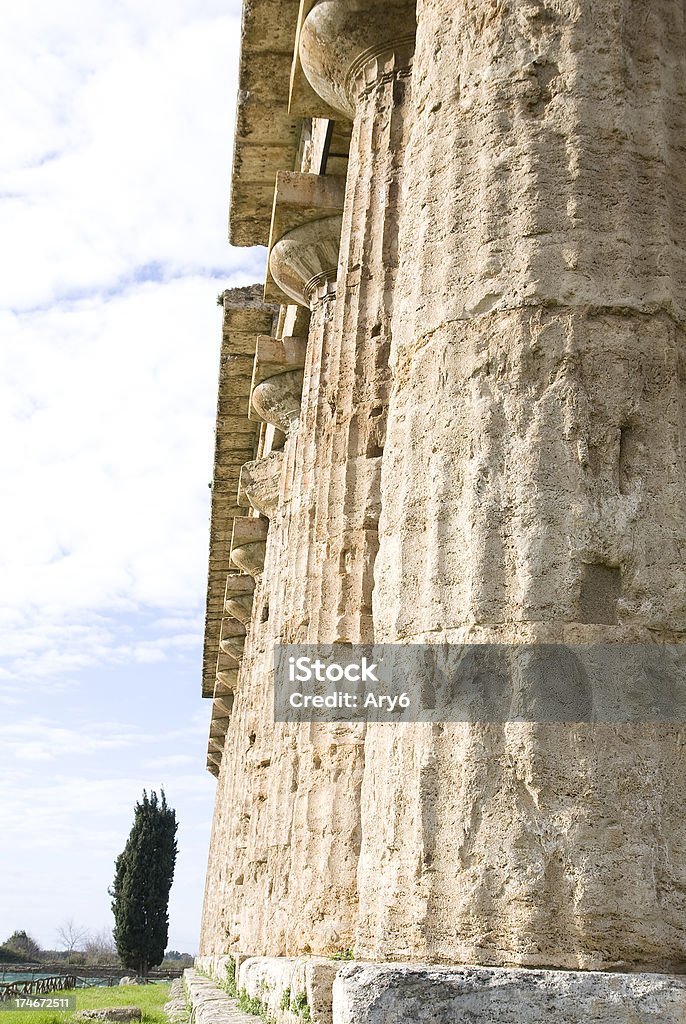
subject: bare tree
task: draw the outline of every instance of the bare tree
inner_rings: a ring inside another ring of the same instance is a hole
[[[73,953],[87,941],[88,935],[86,930],[75,925],[72,918],[61,924],[56,930],[60,944],[60,948],[69,954]]]
[[[113,964],[117,964],[119,961],[111,928],[105,927],[98,932],[88,934],[85,945],[86,960],[88,964],[98,965]]]

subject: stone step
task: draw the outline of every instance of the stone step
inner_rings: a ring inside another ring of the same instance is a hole
[[[237,1001],[229,996],[211,980],[192,969],[185,969],[184,974],[184,987],[188,1001],[191,1006],[195,1024],[256,1024],[258,1018],[239,1009]]]

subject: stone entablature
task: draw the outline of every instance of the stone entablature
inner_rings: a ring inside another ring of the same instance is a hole
[[[307,170],[316,173],[345,174],[350,125],[339,119],[335,122],[322,119],[315,125],[303,120],[302,111],[289,108],[294,45],[300,0],[260,0],[244,4],[231,192],[230,237],[232,244],[240,246],[268,245],[275,180],[278,171]],[[302,87],[309,101],[314,94],[305,79]]]
[[[249,400],[257,335],[271,330],[276,308],[264,306],[262,287],[252,286],[226,291],[223,296],[223,317],[217,407],[216,434],[211,503],[210,544],[203,664],[203,696],[211,697],[214,692],[217,654],[227,575],[231,568],[230,545],[233,516],[243,514],[236,501],[241,465],[255,456],[259,440],[259,427],[249,416]]]
[[[289,114],[288,107],[294,28],[300,0],[260,0],[243,5],[239,86],[236,111],[231,195],[230,238],[232,244],[241,246],[266,245],[269,237],[275,173],[279,169],[294,170],[298,157],[302,129],[300,116]]]
[[[244,513],[238,502],[238,489],[242,465],[254,457],[261,444],[261,428],[249,415],[251,386],[257,333],[271,329],[277,309],[264,304],[263,291],[259,286],[227,290],[222,296],[223,316],[211,509],[209,562],[203,659],[202,695],[214,699],[208,753],[208,768],[216,775],[218,771],[231,707],[217,701],[228,689],[218,677],[237,668],[241,634],[245,637],[245,623],[236,621],[226,609],[226,594],[231,575],[238,570],[231,560],[233,520]],[[232,585],[247,594],[251,585],[241,582]]]

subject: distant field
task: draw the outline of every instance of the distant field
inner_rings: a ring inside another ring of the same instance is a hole
[[[89,988],[56,992],[53,996],[58,997],[76,995],[76,1010],[90,1009],[123,1005],[139,1006],[143,1011],[142,1024],[167,1024],[162,1005],[167,1001],[170,987],[169,983],[153,983],[143,986],[93,987]],[[23,1011],[0,1011],[0,1024],[70,1024],[74,1012],[64,1012],[31,1010]]]

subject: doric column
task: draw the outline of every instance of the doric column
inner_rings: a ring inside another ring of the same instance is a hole
[[[301,410],[303,381],[307,342],[306,338],[287,336],[279,339],[268,337],[258,337],[255,354],[251,395],[252,410],[264,421],[273,424],[287,435],[297,428]]]
[[[252,391],[252,401],[253,407],[264,421],[274,425],[288,435],[296,425],[300,417],[303,385],[303,369],[288,370],[260,382]]]
[[[312,616],[309,637],[313,641],[343,640],[352,642],[372,639],[371,598],[376,553],[381,457],[385,441],[391,313],[397,262],[397,205],[407,127],[407,95],[415,32],[415,3],[404,0],[365,3],[360,0],[319,0],[309,11],[299,31],[299,65],[321,102],[353,120],[341,238],[340,270],[332,336],[331,367],[320,427],[316,541],[310,575]]]
[[[279,418],[288,438],[286,446],[285,497],[281,543],[288,552],[288,569],[277,614],[281,617],[280,638],[289,643],[306,641],[311,622],[308,595],[316,553],[314,549],[315,506],[321,461],[322,421],[327,394],[331,356],[330,336],[335,304],[344,191],[344,180],[306,173],[283,173],[277,176],[268,265],[267,294],[295,302],[310,309],[310,323],[303,368],[283,366],[281,373],[267,377],[253,389],[252,405],[263,418]]]
[[[285,451],[293,450],[293,477],[280,538],[288,554],[288,577],[282,589],[283,621],[278,635],[289,642],[370,636],[371,575],[375,553],[381,454],[384,441],[391,291],[396,270],[396,207],[405,124],[404,107],[414,25],[414,4],[330,3],[324,0],[310,10],[299,32],[301,66],[328,105],[354,121],[342,216],[323,218],[321,211],[327,179],[312,175],[278,176],[268,276],[290,298],[310,307],[311,316],[300,418]],[[292,919],[290,951],[352,945],[358,908],[356,880],[361,829],[359,797],[363,770],[363,728],[304,724],[296,728],[298,755],[290,835],[289,906]],[[316,203],[304,200],[316,188],[320,193]],[[332,260],[334,232],[337,260]]]
[[[522,642],[666,641],[683,638],[686,630],[686,465],[683,456],[686,398],[683,360],[686,301],[686,205],[683,200],[683,154],[686,143],[686,27],[683,4],[662,0],[644,6],[625,0],[516,0],[506,3],[421,0],[413,81],[413,109],[399,241],[400,263],[393,327],[393,386],[383,470],[380,542],[374,603],[378,640]],[[476,963],[669,969],[686,961],[684,805],[686,772],[684,730],[672,725],[550,725],[516,722],[388,729],[367,743],[361,889],[362,923],[358,952],[366,957],[417,956]]]
[[[277,516],[279,507],[286,498],[286,481],[292,467],[292,441],[300,419],[306,343],[306,339],[293,337],[279,339],[263,336],[257,338],[250,398],[250,417],[258,418],[276,428],[281,446],[242,466],[239,487],[239,498],[272,520]]]
[[[274,724],[270,690],[274,641],[307,639],[308,626],[307,580],[313,539],[319,425],[326,389],[344,191],[341,179],[291,172],[278,175],[272,220],[266,294],[289,307],[278,328],[286,336],[258,338],[251,389],[251,416],[273,424],[285,435],[277,500],[267,458],[246,465],[241,480],[244,495],[271,518],[266,563],[256,587],[255,608],[241,673],[246,682],[233,715],[243,715],[245,748],[239,767],[246,780],[239,799],[247,813],[236,813],[235,848],[231,867],[241,886],[232,893],[227,914],[232,934],[241,936],[241,947],[275,953],[332,952],[353,943],[356,905],[355,873],[360,819],[349,806],[350,759],[357,764],[357,786],[361,777],[359,751],[330,742],[319,749],[308,725]],[[241,543],[233,558],[250,573],[248,544]],[[242,531],[256,519],[238,520]],[[308,340],[301,336],[309,322]],[[293,302],[303,311],[296,315]]]
[[[208,747],[207,768],[215,776],[219,775],[226,734],[230,718],[231,704],[226,698],[215,698],[212,703],[212,713],[211,717]]]

